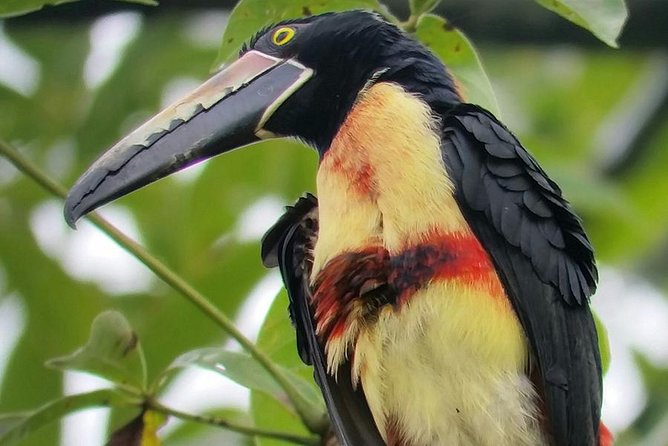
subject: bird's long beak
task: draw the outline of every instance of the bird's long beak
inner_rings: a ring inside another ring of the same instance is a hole
[[[188,166],[214,156],[257,141],[268,134],[262,128],[275,110],[313,75],[313,71],[292,59],[280,59],[252,50],[225,69],[219,72],[191,93],[161,112],[128,135],[101,156],[79,179],[70,191],[66,200],[64,213],[67,223],[73,227],[79,218],[97,207]]]

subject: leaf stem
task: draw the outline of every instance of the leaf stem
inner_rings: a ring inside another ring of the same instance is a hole
[[[400,27],[405,31],[409,33],[415,33],[417,29],[417,25],[420,17],[420,15],[415,14],[411,14],[407,20],[403,22],[400,23]]]
[[[251,436],[257,436],[276,439],[302,445],[311,446],[316,446],[320,444],[318,437],[307,437],[289,433],[277,431],[235,423],[226,419],[214,416],[204,415],[198,415],[182,412],[176,409],[168,407],[155,400],[147,400],[145,404],[145,408],[184,420],[211,425],[224,428],[232,431]]]
[[[152,272],[203,312],[208,317],[240,344],[277,382],[285,392],[304,424],[311,432],[321,434],[328,430],[328,420],[325,414],[315,408],[304,398],[281,370],[265,353],[260,350],[246,337],[242,334],[230,319],[185,280],[151,254],[143,247],[94,211],[86,216],[91,222],[120,246],[147,266]],[[14,166],[55,196],[65,199],[67,195],[66,188],[51,178],[35,164],[20,154],[18,150],[0,138],[0,154],[4,155]]]

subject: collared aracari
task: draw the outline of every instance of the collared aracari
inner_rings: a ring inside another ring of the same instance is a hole
[[[597,273],[591,245],[578,218],[558,187],[504,125],[486,110],[465,101],[445,66],[420,43],[373,12],[351,11],[285,21],[260,31],[242,50],[239,58],[190,94],[141,126],[100,157],[73,187],[66,202],[65,216],[70,225],[90,210],[196,162],[268,137],[296,137],[317,150],[320,156],[317,177],[318,200],[310,194],[302,198],[266,233],[261,251],[265,265],[279,267],[287,288],[300,358],[312,365],[340,445],[535,445],[588,446],[610,444],[610,435],[600,422],[602,383],[597,334],[587,301],[596,288]]]

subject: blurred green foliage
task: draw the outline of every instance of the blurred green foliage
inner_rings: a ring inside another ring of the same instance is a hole
[[[41,9],[47,6],[51,6],[78,1],[79,0],[4,0],[0,5],[0,17],[9,17],[18,16],[23,14]],[[158,4],[156,0],[118,0],[123,1],[148,5],[156,5]]]
[[[668,122],[655,132],[640,160],[620,175],[609,176],[599,163],[595,134],[614,108],[620,106],[651,65],[653,55],[606,50],[586,51],[575,48],[483,47],[482,52],[504,119],[562,187],[583,216],[601,262],[642,274],[641,265],[667,245],[668,207],[661,198],[668,193],[667,161]],[[40,65],[37,91],[25,96],[0,83],[0,135],[65,184],[70,184],[98,154],[163,105],[166,92],[178,82],[205,78],[213,60],[225,60],[260,21],[244,21],[238,30],[228,28],[221,47],[203,44],[192,36],[194,17],[187,15],[156,15],[144,21],[108,79],[96,88],[87,87],[83,70],[90,55],[90,23],[39,22],[29,25],[5,22],[4,33]],[[94,316],[106,309],[119,309],[129,320],[144,345],[150,383],[182,352],[205,346],[220,346],[227,337],[167,286],[153,281],[148,292],[137,295],[108,295],[95,283],[74,279],[60,261],[41,247],[34,230],[35,211],[50,197],[0,157],[0,303],[12,294],[25,306],[26,326],[10,357],[0,388],[0,413],[29,409],[62,395],[62,376],[41,366],[46,360],[75,349],[86,340]],[[236,315],[254,286],[267,274],[259,262],[259,241],[239,236],[240,214],[269,193],[288,205],[305,190],[314,191],[315,154],[294,142],[269,142],[208,162],[193,180],[166,179],[117,203],[135,217],[143,244],[192,283],[228,315]],[[257,343],[273,358],[308,380],[312,372],[299,361],[287,315],[284,292],[274,301]],[[660,389],[668,370],[639,357],[650,399],[641,417],[620,440],[620,444],[637,444],[665,423],[668,398]],[[251,417],[258,426],[307,434],[290,408],[260,392],[251,393]],[[247,438],[190,423],[171,432],[164,444],[249,444]],[[488,80],[476,73],[467,90],[478,101],[494,109],[494,96],[489,96]],[[21,442],[25,445],[56,444],[60,426],[54,423]],[[420,38],[442,44],[431,17],[416,29]],[[218,407],[213,413],[248,422],[248,417],[231,407]],[[54,215],[53,234],[63,231],[64,221]],[[115,416],[109,430],[119,428],[121,417]]]

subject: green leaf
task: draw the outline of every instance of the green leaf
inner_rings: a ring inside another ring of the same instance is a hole
[[[0,444],[7,446],[15,444],[30,434],[46,424],[57,420],[67,415],[85,408],[98,407],[132,407],[141,405],[142,401],[126,394],[113,389],[103,389],[91,392],[67,396],[51,402],[32,412],[21,414],[11,414],[0,417]]]
[[[306,379],[301,375],[285,367],[281,367],[281,368],[291,383],[305,399],[309,402],[312,407],[313,412],[319,412],[326,416],[326,410],[321,392],[314,384],[312,373],[309,374],[309,380]]]
[[[282,395],[282,389],[268,372],[248,354],[244,353],[223,350],[219,348],[212,347],[199,349],[187,352],[176,358],[168,368],[166,372],[191,366],[196,366],[216,372],[249,389],[259,390],[271,395]]]
[[[609,340],[607,330],[602,322],[596,313],[592,311],[593,316],[598,337],[599,351],[600,351],[603,375],[605,375],[609,368],[611,356],[610,351]]]
[[[570,21],[588,30],[602,41],[612,47],[618,47],[617,40],[628,17],[628,12],[624,0],[535,0],[541,5],[547,9],[555,12]]]
[[[304,385],[308,386],[310,392],[318,401],[319,413],[326,417],[325,407],[319,390],[314,382],[312,368],[303,364],[297,353],[295,338],[295,332],[290,322],[287,308],[288,300],[286,292],[282,291],[275,300],[271,307],[259,333],[257,344],[270,358],[299,377]],[[282,431],[298,434],[309,435],[307,431],[293,411],[287,410],[285,406],[277,403],[275,399],[268,397],[263,392],[251,391],[251,412],[255,425],[260,427],[278,429]],[[285,446],[286,443],[271,439],[257,438],[256,444],[262,446]]]
[[[411,15],[418,16],[418,17],[431,11],[439,4],[441,0],[410,0],[409,3],[410,7]]]
[[[53,6],[73,2],[78,0],[3,0],[0,4],[0,17],[12,17],[25,14],[39,10],[46,6]],[[155,0],[118,0],[125,2],[156,6],[159,3]]]
[[[12,17],[22,15],[31,12],[39,10],[48,5],[50,6],[73,2],[78,0],[3,0],[0,4],[0,17]]]
[[[121,313],[114,311],[105,311],[96,317],[93,322],[89,339],[86,345],[67,356],[49,360],[46,365],[59,370],[77,370],[92,373],[118,384],[132,387],[143,390],[145,388],[146,376],[145,360],[137,336]]]
[[[165,372],[172,371],[176,369],[195,365],[218,373],[249,389],[264,392],[283,404],[287,404],[287,398],[281,387],[269,373],[255,360],[249,354],[223,350],[215,347],[198,349],[185,353],[174,360]],[[314,410],[322,409],[322,400],[316,389],[307,381],[287,368],[280,367],[287,377],[305,399],[314,406]]]
[[[340,11],[352,9],[365,9],[374,10],[387,16],[387,12],[377,0],[332,0],[328,1],[316,0],[297,1],[293,0],[273,0],[269,2],[265,0],[241,0],[235,7],[230,15],[228,24],[225,30],[215,65],[217,67],[231,59],[233,55],[237,53],[243,43],[249,39],[263,27],[285,19],[314,15],[330,11]]]
[[[467,101],[482,106],[500,117],[499,107],[491,85],[476,51],[471,43],[462,32],[452,26],[444,18],[431,14],[421,16],[415,35],[419,40],[433,51],[446,65],[453,74],[460,87],[463,95]]]

